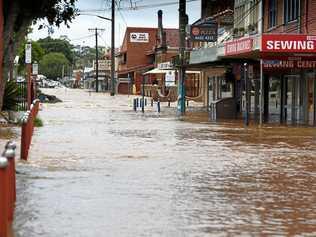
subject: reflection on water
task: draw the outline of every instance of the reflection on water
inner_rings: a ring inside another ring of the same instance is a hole
[[[19,163],[17,215],[15,225],[16,237],[37,236],[170,236],[310,236],[316,236],[316,130],[312,128],[266,127],[262,129],[253,126],[246,129],[239,123],[210,124],[205,117],[189,116],[182,122],[174,118],[174,112],[164,107],[161,116],[152,111],[143,114],[134,112],[128,105],[128,98],[124,96],[111,97],[103,94],[90,94],[77,90],[57,90],[56,92],[65,102],[61,104],[46,105],[40,114],[45,123],[44,127],[36,130],[29,163]]]

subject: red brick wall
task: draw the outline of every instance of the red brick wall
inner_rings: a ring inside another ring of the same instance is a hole
[[[308,7],[307,16],[307,25],[305,25],[306,19],[305,21],[306,15],[303,15],[304,20],[303,23],[304,23],[303,28],[305,28],[306,29],[308,34],[312,35],[316,35],[316,1],[314,0],[307,0],[307,9]]]
[[[289,24],[284,25],[284,5],[283,0],[278,0],[277,9],[277,24],[275,28],[269,29],[268,26],[269,19],[268,18],[268,0],[267,0],[265,1],[264,2],[264,32],[269,33],[291,33],[295,34],[298,33],[298,23],[299,22],[295,21]],[[314,0],[301,0],[301,32],[304,34],[308,34],[312,35],[316,34],[316,1]],[[306,10],[307,7],[307,12]]]
[[[127,70],[128,69],[136,66],[145,65],[149,65],[150,63],[150,57],[146,55],[150,49],[151,50],[152,50],[156,43],[157,28],[151,28],[131,27],[127,27],[123,43],[121,49],[121,51],[126,51],[127,55],[126,64],[123,64],[119,65],[119,71]],[[130,33],[134,33],[132,32],[143,33],[149,33],[149,43],[131,43],[130,40]]]

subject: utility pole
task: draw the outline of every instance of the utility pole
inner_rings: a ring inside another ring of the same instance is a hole
[[[178,106],[177,108],[178,116],[183,116],[185,113],[185,83],[184,85],[185,79],[185,69],[184,65],[185,55],[185,44],[186,30],[186,26],[188,22],[188,17],[186,13],[186,0],[180,0],[179,3],[179,37],[180,35],[179,43],[180,41],[179,50],[179,58],[180,64],[179,68],[178,89]]]
[[[111,20],[111,91],[110,95],[113,96],[115,95],[115,0],[112,0],[112,4],[111,9],[112,13]]]
[[[96,78],[96,92],[98,92],[98,75],[99,77],[98,72],[99,74],[98,61],[99,56],[98,53],[98,29],[99,31],[103,31],[106,29],[97,28],[93,28],[95,29],[89,29],[89,31],[95,31],[95,36],[96,44],[95,49],[96,47],[96,58],[95,62]]]

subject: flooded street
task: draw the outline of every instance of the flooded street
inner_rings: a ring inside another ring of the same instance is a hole
[[[56,104],[45,104],[40,114],[45,126],[35,130],[28,163],[19,162],[17,166],[18,176],[18,191],[15,226],[15,237],[67,237],[113,237],[166,236],[171,237],[198,236],[316,236],[316,128],[308,128],[266,127],[260,130],[255,126],[245,129],[242,124],[236,123],[211,124],[205,119],[190,116],[184,121],[178,121],[173,110],[163,106],[161,115],[153,111],[143,114],[134,112],[127,96],[120,96],[111,97],[107,94],[90,94],[81,90],[58,89],[45,91],[50,94],[55,94],[65,102]]]

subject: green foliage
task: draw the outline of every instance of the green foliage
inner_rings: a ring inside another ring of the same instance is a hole
[[[88,46],[84,46],[79,50],[75,51],[75,64],[76,68],[81,68],[82,70],[85,66],[92,67],[93,65],[93,60],[95,60],[96,56],[96,50],[94,47],[92,48]],[[105,54],[106,50],[108,50],[107,48],[103,47],[98,47],[99,58],[102,59]]]
[[[60,26],[63,22],[67,25],[73,19],[76,14],[75,3],[78,0],[31,0],[33,1],[17,0],[14,1],[10,0],[3,0],[3,6],[5,19],[11,15],[10,8],[11,10],[13,6],[17,10],[16,14],[15,27],[15,31],[19,31],[19,27],[23,26],[23,21],[31,19],[35,24],[37,20],[46,19],[49,25],[53,25]]]
[[[73,62],[74,56],[73,52],[72,51],[73,46],[66,40],[64,39],[54,39],[50,37],[47,37],[43,39],[40,39],[37,41],[42,48],[44,49],[45,53],[46,54],[50,53],[57,52],[64,54],[66,58],[67,58],[69,62]]]
[[[36,117],[34,121],[34,126],[37,127],[43,127],[43,122],[41,118],[37,117]]]
[[[20,93],[19,88],[16,82],[14,81],[7,81],[6,84],[4,94],[2,110],[14,110],[17,108],[18,102],[18,97]]]
[[[44,75],[48,78],[56,80],[58,78],[56,77],[61,77],[62,75],[63,66],[65,66],[65,71],[68,70],[69,62],[65,56],[61,53],[50,53],[46,55],[45,55],[41,61],[40,60],[39,69],[39,73]]]

